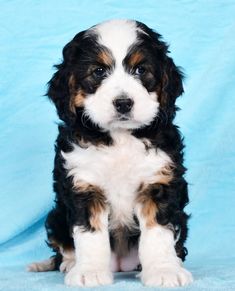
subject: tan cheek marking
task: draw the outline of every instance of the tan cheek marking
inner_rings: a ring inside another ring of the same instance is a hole
[[[70,108],[71,112],[75,113],[76,112],[76,108],[79,107],[80,107],[84,106],[85,94],[80,89],[79,91],[75,93],[77,94],[72,95],[70,101]]]
[[[84,105],[85,94],[83,94],[85,93],[81,90],[80,89],[74,97],[73,103],[74,107],[80,107]]]
[[[79,192],[80,192],[79,195],[86,195],[89,191],[89,195],[91,195],[91,197],[90,201],[88,205],[88,210],[90,214],[90,216],[89,221],[92,228],[97,231],[102,229],[102,225],[100,219],[100,215],[105,211],[106,207],[106,199],[104,194],[102,190],[97,186],[95,186],[85,182],[80,181],[75,184],[73,188]]]
[[[82,107],[84,105],[85,93],[80,89],[81,90],[76,90],[75,85],[75,79],[73,75],[71,75],[69,79],[69,83],[70,97],[70,104],[69,104],[71,112],[75,113],[77,107]]]

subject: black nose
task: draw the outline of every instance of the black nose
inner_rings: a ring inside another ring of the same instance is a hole
[[[116,107],[117,112],[124,114],[130,112],[132,107],[133,107],[133,103],[134,103],[132,99],[128,98],[117,98],[119,99],[115,99],[113,103],[114,103],[115,109]]]

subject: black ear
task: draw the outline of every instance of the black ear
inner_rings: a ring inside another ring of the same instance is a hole
[[[74,80],[73,76],[74,68],[79,61],[80,49],[80,43],[85,32],[81,32],[75,36],[73,40],[68,43],[63,50],[63,60],[61,64],[54,66],[57,70],[56,72],[48,83],[48,88],[47,95],[54,103],[56,107],[59,118],[65,122],[70,124],[75,121],[75,113],[71,106],[71,102],[75,90],[74,85]]]
[[[179,68],[175,65],[171,57],[166,56],[165,63],[164,61],[162,72],[161,84],[161,88],[159,94],[159,99],[161,108],[166,114],[167,112],[168,118],[174,119],[176,108],[175,104],[176,98],[182,94],[183,94],[184,90],[183,89],[183,74]]]
[[[66,69],[63,63],[59,65],[54,66],[57,68],[57,72],[53,75],[52,79],[48,82],[48,88],[47,95],[54,103],[56,107],[58,115],[60,119],[67,123],[68,122],[70,123],[73,119],[74,118],[72,113],[70,113],[69,108],[70,98],[69,79],[71,76],[71,74],[67,68]]]
[[[81,43],[84,38],[85,31],[82,31],[75,36],[63,49],[63,59],[61,64],[54,66],[57,70],[56,72],[48,83],[48,88],[47,95],[54,103],[56,107],[59,118],[69,125],[75,122],[76,116],[73,104],[72,105],[73,99],[77,89],[75,85],[74,70],[79,61],[79,57],[81,53]]]
[[[64,64],[69,65],[78,63],[80,55],[81,55],[82,51],[81,47],[82,43],[86,42],[85,33],[85,31],[81,31],[83,32],[79,32],[68,44],[67,43],[63,49],[63,56]],[[87,39],[89,39],[88,37]]]

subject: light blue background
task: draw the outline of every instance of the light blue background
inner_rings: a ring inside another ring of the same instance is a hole
[[[25,264],[32,261],[46,258],[51,254],[45,244],[45,232],[43,226],[45,215],[53,205],[52,179],[51,174],[54,156],[53,147],[57,133],[55,109],[45,96],[47,82],[54,72],[52,65],[61,61],[61,49],[76,33],[106,19],[115,18],[131,18],[139,20],[161,33],[170,45],[171,55],[177,64],[183,67],[186,75],[184,96],[177,101],[182,110],[178,114],[176,121],[184,135],[186,145],[185,156],[188,169],[187,178],[190,184],[190,194],[191,202],[186,211],[192,214],[188,244],[189,254],[186,265],[194,274],[195,282],[184,290],[235,290],[235,221],[234,217],[235,199],[235,59],[235,1],[223,0],[137,1],[93,0],[45,1],[13,1],[0,1],[0,174],[0,290],[71,290],[63,285],[63,276],[58,273],[29,274],[24,271]],[[96,290],[140,290],[144,288],[132,274],[117,276],[113,287],[96,288]]]

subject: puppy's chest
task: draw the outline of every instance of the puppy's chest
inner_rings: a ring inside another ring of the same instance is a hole
[[[142,140],[136,138],[130,134],[121,132],[123,133],[117,133],[112,136],[114,141],[112,146],[90,146],[84,149],[74,144],[74,150],[68,153],[63,153],[65,160],[65,166],[69,175],[73,177],[73,183],[85,182],[100,187],[104,192],[106,197],[112,208],[116,218],[120,220],[120,218],[126,215],[131,215],[134,201],[136,197],[138,189],[141,183],[152,183],[156,182],[158,173],[171,162],[170,158],[164,152],[159,149],[152,148],[146,149],[146,146]]]

